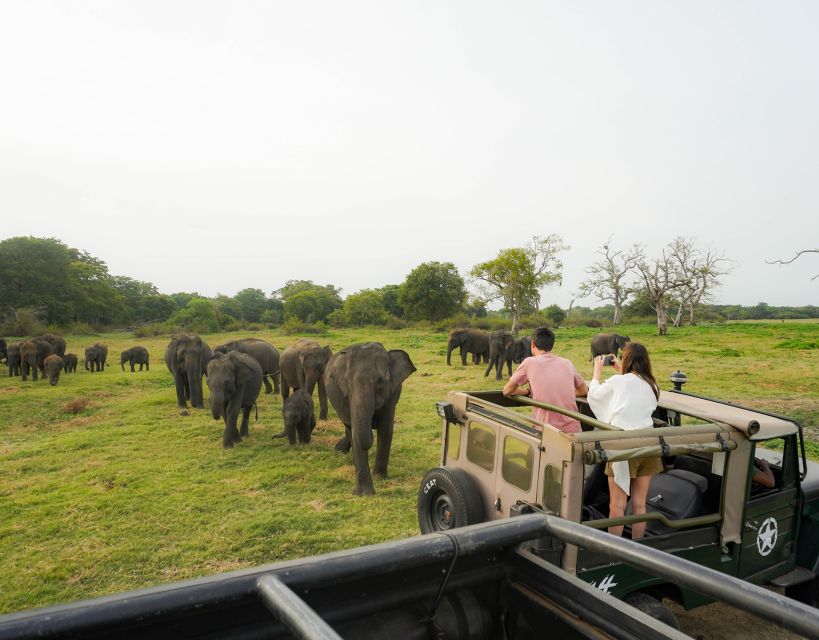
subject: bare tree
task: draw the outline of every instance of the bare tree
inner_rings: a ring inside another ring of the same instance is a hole
[[[792,263],[802,255],[806,253],[819,253],[819,249],[807,249],[798,251],[791,259],[787,260],[783,260],[779,259],[771,261],[766,261],[767,264],[775,264],[786,265]],[[811,279],[812,281],[819,278],[819,274],[815,274]]]
[[[595,252],[603,258],[585,270],[590,275],[589,279],[581,283],[579,292],[582,297],[594,296],[600,301],[610,300],[614,305],[613,324],[621,324],[621,308],[633,291],[633,285],[626,281],[629,274],[633,273],[643,256],[643,251],[641,245],[635,245],[627,250],[616,250],[611,247],[611,237]]]
[[[688,323],[693,323],[695,310],[719,286],[721,277],[731,271],[732,267],[727,258],[710,248],[704,251],[698,248],[693,238],[676,237],[668,247],[672,258],[676,263],[676,268],[684,284],[674,291],[673,298],[678,306],[673,325],[679,327],[682,323],[683,310],[688,310]]]
[[[666,335],[667,329],[667,307],[669,294],[686,285],[687,280],[684,274],[680,272],[677,261],[674,257],[673,242],[662,249],[660,257],[650,260],[643,257],[637,264],[643,283],[642,290],[650,302],[657,315],[658,335]]]

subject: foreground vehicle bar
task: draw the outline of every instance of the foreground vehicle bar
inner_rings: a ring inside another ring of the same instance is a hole
[[[650,573],[670,580],[703,594],[725,602],[771,621],[807,637],[819,638],[819,610],[763,588],[703,566],[697,566],[694,571],[690,562],[676,556],[554,516],[546,515],[546,527],[549,534],[564,542],[607,555],[610,559],[627,564]]]
[[[267,608],[282,622],[290,629],[297,638],[307,640],[343,640],[340,636],[312,609],[292,591],[277,578],[271,575],[265,575],[258,579],[257,584],[261,598]]]

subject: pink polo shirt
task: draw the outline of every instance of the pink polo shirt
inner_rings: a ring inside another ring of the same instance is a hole
[[[584,381],[572,363],[568,359],[549,353],[525,358],[509,380],[519,386],[529,383],[532,399],[563,407],[573,411],[579,411],[576,402],[575,389],[583,385]],[[581,431],[580,423],[575,419],[534,406],[532,412],[534,418],[565,432],[574,433]]]

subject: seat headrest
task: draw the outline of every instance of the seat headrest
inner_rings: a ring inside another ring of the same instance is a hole
[[[708,482],[706,478],[693,472],[681,469],[673,469],[667,472],[667,475],[682,478],[696,485],[701,493],[703,493],[707,490]]]

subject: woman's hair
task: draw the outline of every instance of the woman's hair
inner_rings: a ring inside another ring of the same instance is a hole
[[[654,393],[655,397],[659,400],[659,389],[652,372],[649,356],[646,347],[640,343],[630,342],[624,347],[621,364],[621,374],[633,373],[648,383]]]

